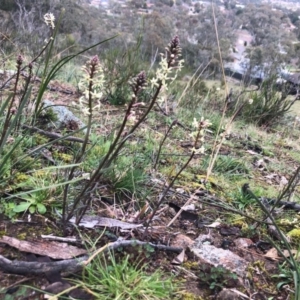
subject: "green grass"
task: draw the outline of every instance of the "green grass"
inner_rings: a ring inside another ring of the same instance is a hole
[[[240,178],[249,173],[249,166],[248,168],[244,161],[235,158],[230,155],[219,155],[213,168],[214,172],[222,174],[231,178],[236,177]],[[207,160],[203,160],[202,165],[203,169],[206,169],[208,166],[208,160],[206,159]]]
[[[120,261],[118,262],[113,254],[110,254],[107,259],[97,256],[89,265],[85,267],[83,274],[84,274],[82,281],[77,282],[86,290],[97,299],[110,300],[147,300],[172,299],[172,296],[175,291],[175,287],[172,282],[173,276],[169,274],[164,274],[159,270],[149,273],[145,272],[145,265],[141,265],[137,262],[132,263],[129,259],[128,255]]]

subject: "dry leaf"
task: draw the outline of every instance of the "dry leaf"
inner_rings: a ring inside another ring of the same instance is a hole
[[[74,246],[69,245],[66,243],[53,242],[45,241],[31,241],[33,242],[19,240],[13,237],[3,236],[0,242],[7,244],[21,251],[37,254],[42,256],[46,256],[50,257],[54,259],[70,259],[81,255],[86,254],[86,250],[78,248]]]
[[[277,252],[276,248],[271,248],[271,249],[267,251],[267,253],[263,256],[265,257],[273,260],[276,261],[281,259],[278,255],[278,250]]]
[[[140,227],[144,227],[143,226],[142,224],[134,224],[126,222],[120,221],[116,219],[109,218],[96,216],[84,216],[81,220],[78,226],[82,226],[86,228],[103,227],[110,227],[108,228],[114,227],[118,227],[122,229],[131,229]],[[70,219],[70,223],[75,223],[75,217],[74,217]]]
[[[299,251],[295,250],[296,249],[291,249],[291,253],[292,253],[294,257],[296,257],[299,262],[300,259],[300,255]],[[290,255],[288,251],[289,250],[284,250],[283,252],[284,256],[288,258],[289,256],[290,258]],[[298,258],[297,256],[298,253]]]
[[[211,224],[207,225],[204,226],[207,227],[212,228],[216,228],[220,226],[221,224],[221,222],[216,221]]]
[[[185,254],[185,250],[182,250],[180,254],[175,258],[173,259],[172,264],[180,265],[184,262]]]

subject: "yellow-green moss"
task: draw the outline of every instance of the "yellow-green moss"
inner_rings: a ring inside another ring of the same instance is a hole
[[[279,221],[279,225],[288,226],[292,225],[296,225],[299,224],[299,218],[296,217],[296,218],[291,219],[293,220],[289,219],[282,219]]]
[[[243,229],[241,230],[247,230],[248,228],[248,224],[246,222],[245,217],[237,216],[239,215],[234,215],[233,218],[230,218],[229,221],[232,226],[237,226],[241,228]]]
[[[187,261],[183,263],[183,267],[187,268],[188,269],[199,269],[199,264],[200,263],[191,261]]]
[[[182,295],[181,299],[184,300],[205,300],[200,296],[198,296],[188,292],[183,292]]]
[[[73,156],[68,154],[55,152],[53,154],[54,158],[60,159],[61,160],[67,163],[71,163],[73,160]]]
[[[91,149],[91,150],[90,154],[93,155],[99,155],[101,156],[105,154],[105,149],[102,147],[97,145],[95,146]]]
[[[287,218],[279,220],[278,225],[281,226],[287,227],[288,226],[293,226],[299,224],[299,218],[295,217],[292,219],[287,219]]]
[[[33,174],[32,173],[33,177],[38,177],[42,178],[47,176],[49,174],[44,170],[36,170]]]
[[[27,236],[27,233],[21,233],[17,235],[17,238],[20,240],[25,240]]]
[[[48,138],[40,134],[35,134],[35,143],[38,145],[43,145],[47,143],[48,143],[49,139],[48,141]]]
[[[253,280],[253,277],[257,277],[258,272],[262,277],[266,279],[271,278],[271,276],[266,269],[264,261],[257,260],[252,263],[249,264],[247,268],[247,273],[246,277],[251,280]],[[255,286],[260,289],[265,291],[268,293],[276,293],[276,286],[274,283],[274,285],[269,282],[267,284],[265,280],[257,280],[259,281],[254,281]]]
[[[287,235],[291,238],[293,242],[300,242],[300,229],[294,228],[296,229],[294,229],[287,233]]]
[[[41,161],[36,159],[32,157],[26,156],[28,157],[23,158],[21,161],[17,161],[16,166],[15,164],[16,169],[22,169],[23,172],[25,172],[29,171],[33,169],[36,169],[41,167]],[[16,154],[15,160],[18,160],[21,155],[22,157],[23,153],[18,153],[20,154]]]
[[[14,178],[16,183],[19,183],[27,181],[29,178],[29,176],[23,173],[18,173],[14,176],[16,177]]]

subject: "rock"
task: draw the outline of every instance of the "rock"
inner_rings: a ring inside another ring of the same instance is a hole
[[[51,294],[57,294],[71,287],[71,285],[69,283],[65,282],[54,282],[45,288],[44,291]]]
[[[238,294],[235,292],[229,289],[224,289],[218,294],[216,299],[219,300],[238,300],[243,298],[239,298]]]
[[[43,99],[43,105],[46,111],[46,112],[50,110],[51,109],[56,116],[57,120],[51,123],[47,124],[48,128],[54,127],[57,129],[67,128],[72,130],[76,130],[80,128],[85,127],[85,124],[77,117],[67,108],[66,107],[61,105],[57,105],[51,101],[45,99],[44,101]],[[86,133],[86,129],[82,131]]]
[[[239,235],[240,233],[240,228],[238,227],[231,227],[228,226],[220,228],[220,234],[225,236],[232,235]]]
[[[239,248],[247,248],[251,245],[253,245],[253,241],[251,239],[247,238],[239,238],[234,240],[235,245]]]
[[[214,266],[214,267],[221,266],[230,271],[236,273],[240,277],[244,277],[245,275],[248,262],[242,258],[230,251],[215,247],[216,246],[206,244],[202,242],[201,235],[191,247],[190,245],[190,250],[204,263]]]
[[[186,248],[191,246],[194,242],[192,239],[187,236],[183,234],[178,234],[172,242],[171,245],[172,247],[176,247],[186,249]]]
[[[201,235],[195,240],[195,245],[196,245],[200,247],[200,244],[213,244],[213,239],[211,235],[209,234],[203,235],[205,234]]]

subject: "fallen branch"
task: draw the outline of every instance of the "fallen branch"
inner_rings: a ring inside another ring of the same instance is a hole
[[[287,201],[281,201],[271,200],[270,203],[271,204],[275,206],[275,205],[278,206],[282,206],[283,209],[288,210],[288,209],[290,210],[294,210],[298,212],[300,211],[300,205],[295,202]]]
[[[22,128],[24,128],[38,133],[42,135],[44,135],[52,139],[56,139],[63,138],[65,139],[63,140],[76,142],[83,143],[84,141],[83,139],[71,136],[64,137],[63,135],[57,133],[45,131],[40,129],[36,127],[26,125],[22,125]]]
[[[62,242],[73,243],[78,243],[82,244],[82,242],[75,238],[66,238],[50,235],[42,235],[40,236],[44,239],[48,239],[49,240]]]
[[[32,262],[20,261],[16,260],[12,261],[0,255],[0,268],[3,272],[12,274],[29,275],[41,275],[47,273],[59,272],[70,273],[74,273],[79,271],[83,269],[85,265],[91,261],[97,254],[101,253],[105,253],[112,250],[116,249],[120,247],[139,246],[149,246],[155,249],[165,251],[169,251],[179,253],[184,249],[164,245],[156,244],[134,240],[122,240],[110,243],[99,249],[89,256],[87,255],[77,258],[67,260],[50,262]]]
[[[84,256],[80,258],[73,259],[54,262],[30,262],[20,261],[16,260],[12,261],[0,255],[0,267],[3,272],[12,274],[27,275],[39,275],[47,273],[57,272],[61,272],[63,271],[67,273],[72,273],[80,271],[82,268],[82,262],[89,258],[88,256]]]

